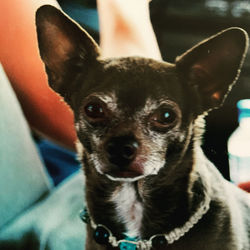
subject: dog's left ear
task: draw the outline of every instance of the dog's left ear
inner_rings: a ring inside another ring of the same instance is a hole
[[[221,105],[230,89],[237,79],[247,51],[248,45],[248,38],[247,34],[243,29],[237,28],[230,28],[213,36],[197,45],[189,50],[181,56],[176,58],[176,66],[179,73],[187,83],[198,91],[198,96],[202,105],[202,109],[201,112],[207,111]]]
[[[68,103],[67,97],[70,93],[69,88],[72,88],[72,78],[76,76],[78,72],[85,74],[89,71],[91,67],[94,68],[94,64],[97,63],[97,59],[99,55],[99,47],[86,31],[84,30],[70,18],[58,9],[50,5],[44,5],[37,10],[36,15],[36,21],[38,41],[40,53],[42,59],[45,65],[46,70],[50,87],[63,96]]]

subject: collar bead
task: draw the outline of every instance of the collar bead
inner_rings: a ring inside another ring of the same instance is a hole
[[[161,235],[154,237],[151,242],[152,244],[153,249],[159,249],[159,250],[167,246],[168,244],[167,240],[166,240],[165,236]]]
[[[109,244],[109,240],[110,234],[109,232],[104,226],[100,225],[99,226],[98,225],[94,231],[93,236],[94,239],[98,244],[107,245]]]

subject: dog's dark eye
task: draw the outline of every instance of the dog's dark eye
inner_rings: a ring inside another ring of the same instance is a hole
[[[164,108],[156,111],[151,117],[151,121],[152,121],[154,126],[159,127],[163,127],[161,128],[167,127],[173,124],[176,120],[177,116],[174,110],[173,110],[169,108]]]
[[[104,104],[100,102],[94,101],[90,101],[92,102],[87,103],[84,108],[85,114],[90,120],[95,122],[96,121],[101,121],[105,119],[106,117],[106,109],[105,104]]]

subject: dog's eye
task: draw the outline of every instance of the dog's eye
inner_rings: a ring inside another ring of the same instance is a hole
[[[158,109],[151,117],[151,120],[154,126],[162,128],[167,127],[173,124],[176,120],[177,116],[174,110],[173,110],[169,108]]]
[[[92,102],[87,103],[84,108],[85,114],[91,121],[101,121],[105,119],[106,117],[106,109],[105,104],[104,104],[100,102],[94,101],[90,101]]]

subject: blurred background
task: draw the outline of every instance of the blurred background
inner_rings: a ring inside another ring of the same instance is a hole
[[[151,19],[163,58],[167,61],[174,62],[176,56],[181,54],[201,40],[228,27],[237,26],[243,28],[250,34],[250,1],[246,0],[177,0],[154,0],[150,3],[151,15]],[[223,107],[220,109],[212,111],[206,119],[207,125],[203,140],[203,147],[207,156],[221,171],[225,178],[229,179],[227,145],[228,138],[238,125],[236,104],[238,100],[250,98],[250,71],[248,70],[250,65],[250,56],[248,55],[238,82],[229,95]],[[75,20],[81,24],[95,39],[98,43],[99,38],[98,31],[98,17],[95,0],[57,0],[64,11]]]

